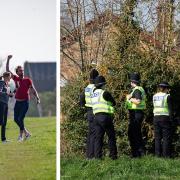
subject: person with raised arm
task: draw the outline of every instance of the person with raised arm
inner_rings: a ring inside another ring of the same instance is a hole
[[[18,137],[18,141],[23,141],[23,134],[25,135],[25,139],[27,139],[31,136],[30,132],[26,129],[24,123],[24,119],[28,110],[29,106],[30,95],[29,94],[29,90],[31,90],[33,94],[36,98],[37,102],[37,104],[40,103],[40,99],[36,90],[31,79],[28,77],[26,77],[24,76],[24,72],[22,66],[17,66],[15,70],[16,71],[16,75],[12,73],[9,69],[9,64],[10,60],[12,57],[12,55],[7,56],[6,71],[10,72],[12,74],[12,78],[14,81],[16,85],[15,96],[16,101],[14,109],[14,120],[18,126],[20,130],[20,133]]]

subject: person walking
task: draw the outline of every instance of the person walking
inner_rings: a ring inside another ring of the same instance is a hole
[[[6,138],[6,127],[7,121],[8,107],[8,103],[9,97],[12,97],[14,93],[10,92],[10,87],[9,89],[8,84],[11,78],[11,74],[8,72],[4,72],[2,77],[4,78],[0,80],[0,117],[1,133],[1,139],[2,143],[6,143],[9,141]]]
[[[173,108],[172,99],[169,93],[170,85],[166,82],[161,82],[158,86],[158,91],[153,97],[153,102],[154,110],[153,108],[154,118],[154,123],[153,121],[154,126],[155,144],[155,155],[159,157],[161,156],[164,157],[170,157],[171,155],[171,143],[172,139],[173,123]]]
[[[95,69],[93,69],[90,73],[89,83],[87,87],[86,87],[84,91],[80,96],[80,104],[81,106],[85,106],[86,108],[87,113],[88,127],[87,144],[86,151],[86,155],[87,159],[91,159],[94,158],[94,149],[95,133],[94,124],[94,116],[92,108],[91,98],[91,94],[93,91],[95,87],[94,82],[95,78],[99,75],[98,71]]]
[[[136,157],[141,157],[144,153],[144,146],[143,142],[141,129],[142,127],[142,123],[144,116],[144,109],[146,108],[146,104],[145,99],[146,101],[146,95],[144,90],[140,85],[140,77],[138,73],[132,73],[130,77],[131,85],[132,89],[131,93],[127,95],[126,104],[127,108],[129,112],[129,117],[128,134],[128,138],[130,143],[131,149],[131,156],[135,158]]]
[[[109,157],[114,160],[117,159],[117,153],[116,140],[114,126],[113,121],[114,107],[116,104],[115,100],[109,92],[104,90],[104,89],[106,82],[105,78],[102,76],[98,76],[95,80],[95,87],[97,87],[93,90],[93,94],[91,94],[91,99],[93,106],[93,113],[95,116],[94,124],[95,132],[95,146],[94,148],[95,158],[100,159],[102,158],[102,153],[104,134],[106,133],[108,137],[108,142],[110,153],[109,152]]]
[[[30,89],[35,97],[36,97],[37,103],[40,103],[40,99],[36,90],[31,79],[28,77],[24,77],[24,72],[22,66],[17,66],[16,70],[16,74],[18,75],[13,74],[9,69],[9,62],[12,57],[12,55],[7,56],[6,71],[10,72],[12,76],[12,79],[15,81],[16,87],[15,97],[16,101],[14,109],[14,120],[18,126],[20,130],[20,135],[19,133],[18,141],[23,141],[23,134],[25,135],[25,139],[27,139],[31,136],[30,132],[26,129],[24,123],[24,119],[28,110],[29,106],[29,101],[30,97],[29,92]]]

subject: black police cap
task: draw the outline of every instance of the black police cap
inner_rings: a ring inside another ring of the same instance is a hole
[[[90,80],[94,80],[99,74],[99,73],[96,69],[92,69],[90,73]]]
[[[157,86],[161,87],[165,87],[170,88],[170,85],[168,84],[169,83],[164,81],[162,82]]]
[[[106,84],[106,81],[104,76],[98,76],[95,80],[95,86],[103,85]]]
[[[140,77],[139,73],[133,73],[131,74],[130,75],[130,80],[131,82],[140,83]]]

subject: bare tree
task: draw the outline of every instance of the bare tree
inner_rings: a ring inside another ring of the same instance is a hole
[[[174,42],[175,35],[174,33],[176,28],[175,25],[175,21],[178,16],[178,12],[179,2],[176,0],[160,0],[156,1],[150,0],[141,0],[139,1],[138,2],[138,10],[136,16],[136,17],[140,23],[142,28],[147,32],[149,32],[154,35],[155,42],[154,40],[154,45],[155,47],[160,46],[163,52],[167,53],[171,53],[171,51],[176,44]]]
[[[103,62],[105,53],[106,53],[110,37],[110,28],[112,32],[113,27],[113,23],[119,18],[126,18],[127,23],[136,22],[141,28],[141,34],[143,34],[143,38],[146,39],[153,44],[154,48],[161,48],[163,53],[164,52],[169,54],[176,44],[174,43],[175,15],[177,16],[176,10],[180,6],[178,0],[160,0],[156,1],[150,0],[84,0],[63,0],[62,19],[66,20],[66,23],[61,23],[61,30],[63,33],[61,36],[61,51],[62,59],[61,64],[71,69],[70,73],[71,73],[73,77],[76,72],[86,73],[91,67],[92,63],[97,65]],[[126,7],[126,10],[122,9]]]
[[[61,36],[61,49],[62,59],[63,63],[70,64],[67,66],[73,66],[78,71],[84,73],[91,67],[92,63],[98,64],[100,60],[103,61],[103,56],[105,52],[106,48],[106,44],[108,39],[108,26],[109,28],[112,21],[112,5],[111,1],[103,1],[91,0],[87,1],[83,0],[65,0],[64,5],[64,10],[68,16],[71,21],[71,29],[65,23],[61,24],[61,31],[64,31],[65,36]]]

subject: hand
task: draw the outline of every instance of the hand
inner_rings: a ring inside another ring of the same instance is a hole
[[[14,95],[14,93],[10,93],[12,92],[8,93],[9,97],[13,97]]]
[[[126,96],[127,100],[129,100],[133,97],[131,96],[133,95],[129,94],[127,95]]]
[[[40,99],[41,98],[37,97],[37,104],[40,104]]]
[[[10,60],[13,56],[12,55],[8,55],[8,59]]]

